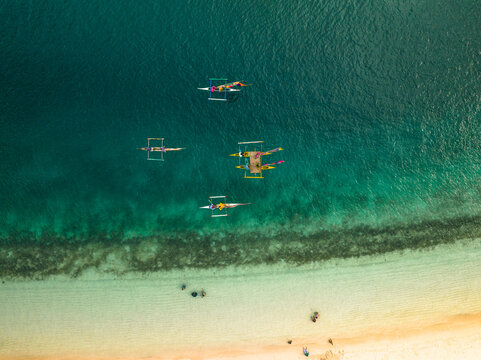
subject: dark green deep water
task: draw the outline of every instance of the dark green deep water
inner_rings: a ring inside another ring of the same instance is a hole
[[[173,268],[283,262],[300,263],[436,245],[481,235],[481,7],[479,1],[210,1],[0,1],[0,277],[38,277],[60,273],[77,275],[87,268],[123,273],[129,271],[156,271]],[[286,150],[270,158],[287,161],[265,175],[264,181],[243,179],[235,159],[226,156],[237,151],[237,141],[264,140],[266,149],[281,146]],[[195,90],[214,76],[254,83],[230,103],[207,102],[207,94]],[[137,147],[145,146],[147,137],[165,137],[167,146],[186,146],[188,151],[166,154],[166,163],[148,162]],[[234,202],[252,202],[251,206],[234,209],[228,218],[210,219],[208,212],[197,208],[207,204],[208,195],[227,195]]]

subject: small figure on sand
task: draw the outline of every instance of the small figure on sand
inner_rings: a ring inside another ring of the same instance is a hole
[[[202,293],[201,296],[204,297],[205,297],[206,293],[204,289],[202,289]]]
[[[310,356],[309,355],[309,353],[307,347],[308,346],[304,346],[303,348],[303,352],[306,357]]]
[[[198,293],[194,291],[194,292],[191,293],[192,298],[193,297],[197,297]]]
[[[312,321],[315,322],[316,322],[319,317],[319,313],[318,312],[314,312],[311,318]]]
[[[332,345],[333,345],[333,341],[330,337],[328,340],[328,342]]]
[[[288,344],[292,344],[292,340],[288,340],[287,342]]]
[[[186,285],[184,283],[181,287],[181,289],[182,291],[186,289]]]

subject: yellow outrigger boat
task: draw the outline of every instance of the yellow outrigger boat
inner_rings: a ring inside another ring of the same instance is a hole
[[[266,170],[275,169],[275,166],[273,166],[284,162],[284,160],[269,164],[262,164],[262,157],[265,155],[270,155],[275,152],[283,150],[281,147],[277,148],[264,152],[262,147],[263,141],[252,141],[250,142],[239,142],[239,152],[234,154],[230,154],[230,156],[237,157],[239,158],[239,165],[235,168],[242,169],[245,171],[244,178],[264,179],[262,171]],[[249,145],[254,144],[254,149],[248,150]],[[244,164],[241,163],[244,158]]]
[[[250,205],[250,203],[230,203],[224,202],[227,196],[210,196],[209,199],[209,205],[200,207],[200,209],[208,209],[212,211],[211,217],[221,217],[228,216],[228,209],[234,208],[238,206]],[[219,203],[215,204],[214,203],[212,199],[218,199],[220,198],[222,199]],[[214,212],[217,208],[220,212],[217,216]]]

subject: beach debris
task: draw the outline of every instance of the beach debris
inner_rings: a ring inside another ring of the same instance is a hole
[[[303,352],[306,357],[310,356],[309,355],[309,350],[308,352],[307,346],[304,346],[303,348]]]
[[[191,294],[192,297],[196,297],[200,294],[196,291],[193,291]],[[206,293],[204,289],[202,289],[202,291],[200,293],[201,297],[205,297],[206,295]]]
[[[184,283],[181,287],[181,289],[182,291],[186,289],[186,285]]]
[[[328,342],[332,345],[333,345],[333,341],[330,337],[328,340]]]
[[[292,340],[291,339],[287,341],[288,344],[292,344]]]
[[[343,351],[333,352],[332,350],[328,350],[319,357],[319,360],[340,360],[344,358],[344,353]]]

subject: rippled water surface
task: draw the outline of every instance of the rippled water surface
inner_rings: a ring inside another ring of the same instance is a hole
[[[78,274],[90,267],[114,272],[159,270],[189,266],[201,267],[286,261],[296,263],[422,247],[481,235],[481,63],[481,9],[477,1],[396,1],[276,1],[182,1],[0,2],[0,76],[0,276],[39,276],[58,273]],[[230,154],[238,151],[237,141],[264,140],[265,149],[281,146],[286,150],[268,157],[273,161],[286,160],[262,180],[247,180]],[[206,94],[195,90],[214,76],[253,83],[229,103],[209,102]],[[252,202],[251,206],[233,209],[228,218],[210,219],[207,211],[201,210],[209,195],[228,195],[233,202]],[[147,137],[164,137],[168,147],[187,147],[187,151],[167,154],[165,163],[149,162],[137,148],[145,145]]]

